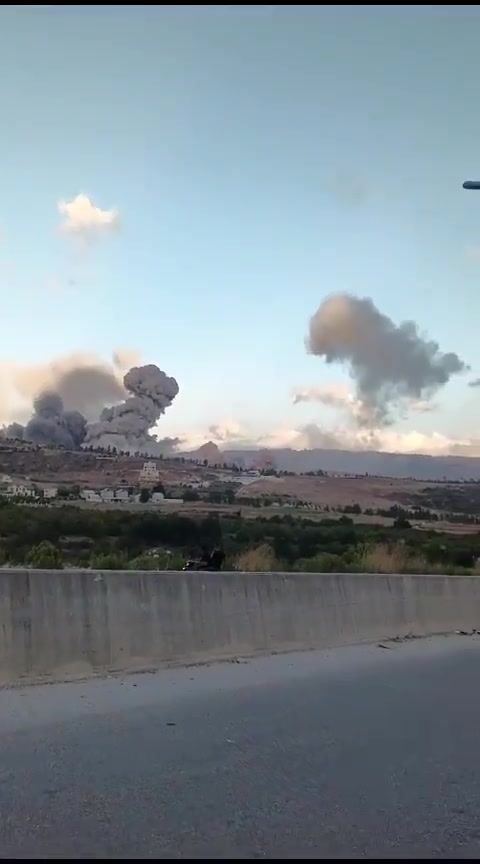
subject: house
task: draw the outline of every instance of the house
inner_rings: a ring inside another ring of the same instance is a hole
[[[90,489],[83,489],[80,493],[80,497],[84,500],[88,502],[93,502],[100,503],[102,500],[98,491]]]
[[[36,489],[33,485],[25,483],[12,483],[7,486],[6,492],[4,493],[10,497],[33,498],[37,497],[38,494]]]
[[[39,488],[43,494],[44,500],[50,500],[56,498],[58,493],[58,487],[50,484],[46,485],[42,484]]]
[[[190,478],[179,483],[180,487],[185,488],[189,488],[193,490],[203,489],[207,489],[210,484],[210,480],[206,480],[190,479]]]
[[[140,482],[153,483],[159,483],[160,475],[156,462],[152,461],[148,461],[144,463],[142,468],[139,474],[139,478]]]
[[[83,500],[93,503],[113,503],[128,502],[130,498],[128,489],[122,488],[115,488],[107,487],[100,490],[84,489],[81,491],[80,495]]]

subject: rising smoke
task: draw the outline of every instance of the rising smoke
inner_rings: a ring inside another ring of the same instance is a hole
[[[422,338],[414,322],[408,321],[397,325],[389,318],[380,312],[370,298],[359,298],[346,294],[338,294],[327,298],[310,320],[307,347],[310,353],[324,358],[327,363],[343,363],[348,367],[356,389],[356,396],[364,406],[357,416],[359,424],[374,428],[390,422],[393,412],[406,401],[428,399],[454,375],[469,369],[455,352],[441,353],[438,343]]]
[[[103,409],[99,421],[88,426],[84,442],[85,446],[102,447],[114,446],[118,449],[129,451],[155,452],[160,445],[150,432],[166,409],[171,405],[179,390],[177,380],[168,376],[155,365],[150,364],[139,367],[134,367],[125,375],[123,383],[126,391],[130,394],[122,404]]]
[[[97,448],[115,447],[119,450],[148,452],[153,455],[172,450],[176,442],[174,438],[160,442],[149,432],[179,392],[177,381],[167,376],[156,366],[151,364],[130,369],[123,378],[123,385],[110,373],[103,369],[84,367],[70,369],[57,380],[55,390],[45,390],[34,400],[32,417],[25,426],[14,422],[3,430],[5,436],[33,442],[42,445],[61,445],[68,449],[90,446]],[[103,407],[98,421],[89,423],[83,412],[77,409],[81,406],[86,414],[106,391],[110,402],[126,396],[122,402],[112,407]]]

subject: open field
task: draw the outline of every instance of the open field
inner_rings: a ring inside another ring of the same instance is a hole
[[[395,505],[406,506],[417,504],[426,487],[437,485],[456,488],[470,484],[428,484],[423,481],[406,479],[400,480],[389,478],[361,477],[332,477],[282,476],[280,477],[263,477],[240,492],[238,498],[260,495],[287,496],[321,506],[342,507],[358,504],[364,509],[388,508]]]
[[[226,518],[238,515],[247,520],[255,520],[260,517],[270,519],[289,515],[296,520],[307,520],[319,523],[326,518],[337,521],[342,518],[341,512],[314,510],[307,507],[294,509],[290,506],[268,506],[260,508],[236,503],[232,505],[203,502],[190,502],[161,504],[103,503],[93,503],[82,501],[73,501],[68,504],[85,510],[106,511],[154,512],[165,515],[174,513],[192,518],[203,518],[214,514]],[[440,520],[434,522],[411,519],[410,523],[413,528],[425,531],[434,531],[439,534],[464,535],[477,534],[480,530],[480,525],[469,523],[451,523]],[[354,524],[390,527],[394,525],[394,519],[387,516],[359,514],[349,515]],[[64,506],[65,502],[56,502],[49,506]]]

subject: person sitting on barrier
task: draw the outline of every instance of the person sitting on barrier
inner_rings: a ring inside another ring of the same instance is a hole
[[[217,546],[213,551],[210,557],[209,569],[217,571],[221,570],[225,557],[225,553]]]
[[[203,570],[209,567],[211,559],[211,555],[206,546],[204,545],[200,548],[202,548],[202,553],[199,559],[199,564]]]

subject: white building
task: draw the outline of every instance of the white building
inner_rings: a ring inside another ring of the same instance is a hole
[[[198,489],[205,489],[209,487],[211,481],[207,480],[190,479],[182,481],[179,485],[183,488],[189,488],[197,490]]]
[[[162,503],[165,501],[165,495],[161,492],[153,492],[150,500],[153,504],[157,504]]]
[[[237,482],[243,486],[248,486],[258,481],[262,476],[259,470],[251,469],[235,476],[235,482]]]
[[[128,502],[130,499],[128,489],[122,488],[117,489],[108,487],[101,490],[83,489],[80,494],[81,498],[86,501],[93,503],[103,503]]]
[[[33,498],[37,497],[37,490],[33,486],[20,483],[11,483],[6,490],[6,494],[11,497]]]
[[[158,470],[156,462],[152,461],[149,461],[144,463],[142,468],[139,474],[139,478],[140,482],[154,483],[158,482],[160,478],[160,474]]]
[[[58,493],[58,487],[51,485],[41,485],[40,488],[43,493],[43,499],[50,500],[56,498]]]
[[[90,489],[83,489],[80,493],[80,497],[84,500],[89,502],[93,502],[100,503],[102,500],[98,491]]]

